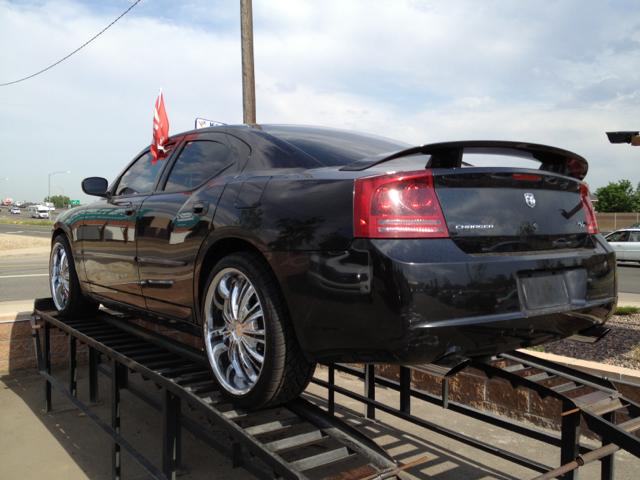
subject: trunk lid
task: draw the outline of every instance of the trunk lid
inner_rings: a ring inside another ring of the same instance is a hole
[[[432,170],[435,190],[443,212],[451,238],[467,253],[487,253],[522,252],[536,250],[557,250],[589,247],[588,223],[581,193],[583,187],[580,181],[565,176],[534,170],[499,168],[470,168],[462,170]]]

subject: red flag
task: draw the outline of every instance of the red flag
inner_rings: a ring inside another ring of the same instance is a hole
[[[153,157],[152,164],[155,164],[158,158],[158,150],[162,152],[162,148],[169,135],[169,123],[162,95],[162,91],[161,89],[157,100],[155,106],[153,125],[153,138],[151,146],[151,153]]]

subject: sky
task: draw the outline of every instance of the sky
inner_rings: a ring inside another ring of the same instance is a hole
[[[640,183],[640,147],[609,144],[605,131],[640,130],[640,1],[534,1],[304,0],[253,0],[257,122],[330,126],[385,136],[416,145],[455,140],[510,140],[546,144],[577,152],[590,162],[586,180],[592,190],[623,179]],[[125,16],[75,55],[49,70],[23,82],[0,87],[0,198],[37,202],[49,195],[63,194],[86,204],[94,199],[81,192],[81,179],[97,175],[112,180],[151,141],[154,103],[162,86],[171,135],[192,129],[197,116],[234,125],[242,123],[240,0],[193,1],[143,0]],[[0,0],[0,84],[15,81],[52,65],[91,39],[132,5],[135,0]]]

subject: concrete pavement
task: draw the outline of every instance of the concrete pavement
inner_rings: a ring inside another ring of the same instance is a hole
[[[43,246],[41,247],[26,248],[7,250],[0,250],[0,259],[5,258],[9,258],[25,256],[40,256],[44,255],[48,258],[51,250],[51,246]]]

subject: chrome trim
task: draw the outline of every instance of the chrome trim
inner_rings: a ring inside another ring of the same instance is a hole
[[[84,252],[83,256],[86,257],[99,257],[112,259],[116,259],[128,261],[135,261],[137,257],[133,256],[126,256],[113,254],[99,253],[88,252]]]
[[[138,261],[141,263],[151,263],[168,265],[185,266],[186,266],[188,262],[171,260],[156,258],[142,257],[138,257]]]

